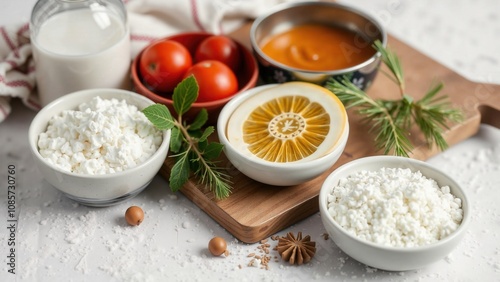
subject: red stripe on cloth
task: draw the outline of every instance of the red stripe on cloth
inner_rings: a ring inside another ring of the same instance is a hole
[[[13,69],[14,69],[18,66],[16,62],[10,60],[6,60],[3,62],[10,64]]]
[[[10,60],[6,60],[2,62],[9,64],[10,66],[11,64],[11,69],[14,70],[15,70],[21,73],[26,74],[30,73],[34,71],[34,68],[32,67],[25,69],[18,64],[17,62]]]
[[[12,41],[4,27],[0,27],[0,32],[5,41],[9,47],[14,53],[15,56],[18,57],[19,57],[18,50],[17,48]]]
[[[7,82],[3,76],[0,76],[0,82],[4,82],[7,86],[15,88],[16,87],[25,87],[30,91],[32,91],[33,88],[31,84],[28,82],[24,80],[20,80],[8,81]]]
[[[8,114],[7,115],[7,110],[5,109],[4,108],[2,104],[0,104],[0,116],[2,116],[2,119],[6,118]]]
[[[11,87],[25,87],[30,91],[34,90],[33,89],[32,85],[28,82],[23,80],[17,80],[13,81],[10,81],[5,84]]]
[[[198,28],[202,31],[206,31],[205,30],[200,21],[198,13],[197,5],[197,1],[196,0],[192,0],[190,1],[191,5],[191,11],[193,18],[194,22]]]
[[[31,96],[27,99],[26,103],[31,107],[35,109],[40,110],[42,108],[41,105],[40,105],[32,100],[31,101]]]
[[[143,35],[140,35],[132,34],[130,37],[132,41],[146,41],[151,42],[159,38],[155,37]]]
[[[19,36],[28,31],[29,29],[29,24],[27,23],[25,24],[19,28],[19,29],[16,34]]]

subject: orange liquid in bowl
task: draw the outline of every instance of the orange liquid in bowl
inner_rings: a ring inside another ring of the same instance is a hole
[[[270,37],[261,47],[262,51],[268,56],[274,60],[287,66],[298,69],[314,71],[329,71],[347,68],[357,65],[367,60],[376,53],[372,46],[372,42],[369,42],[359,34],[353,31],[344,28],[317,24],[306,24],[294,27],[284,32]]]

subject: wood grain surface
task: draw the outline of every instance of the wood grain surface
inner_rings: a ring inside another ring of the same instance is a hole
[[[297,186],[281,187],[270,186],[250,179],[238,171],[224,158],[223,163],[232,177],[233,189],[231,196],[225,200],[215,201],[211,191],[207,187],[198,185],[195,179],[191,179],[181,190],[183,194],[209,215],[236,238],[246,243],[253,243],[265,238],[317,212],[318,208],[318,194],[324,179],[337,167],[348,162],[362,157],[382,154],[375,150],[373,142],[374,137],[369,132],[369,125],[361,122],[356,114],[349,112],[350,133],[347,145],[342,156],[332,168],[317,178]],[[389,36],[388,46],[401,58],[405,75],[407,93],[416,98],[421,97],[430,87],[433,82],[442,81],[445,86],[442,91],[448,95],[455,106],[463,110],[466,119],[459,124],[451,124],[444,137],[451,146],[473,135],[478,131],[480,123],[486,123],[500,128],[500,85],[474,83],[468,80],[393,37]],[[368,91],[369,96],[384,98],[397,98],[399,93],[392,81],[380,73]],[[416,130],[411,130],[411,139],[416,146],[411,155],[412,158],[424,160],[438,153],[437,149],[426,146],[425,141]],[[250,23],[231,35],[250,49],[249,36]],[[167,158],[160,172],[164,177],[168,178],[173,163],[171,158]]]

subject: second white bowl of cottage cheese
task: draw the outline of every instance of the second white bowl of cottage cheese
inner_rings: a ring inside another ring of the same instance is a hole
[[[163,164],[168,152],[171,131],[158,131],[140,110],[155,102],[134,92],[116,89],[90,89],[67,94],[44,107],[34,118],[29,128],[29,143],[36,164],[46,181],[75,201],[90,206],[108,206],[133,197],[146,188]]]
[[[456,181],[443,172],[422,161],[408,158],[392,156],[374,156],[355,160],[344,165],[335,170],[325,180],[319,193],[319,206],[322,221],[332,240],[349,256],[371,267],[392,271],[402,271],[418,269],[444,258],[456,247],[463,237],[471,217],[470,203],[465,192]]]

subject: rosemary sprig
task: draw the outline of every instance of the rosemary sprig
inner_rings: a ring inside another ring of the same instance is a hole
[[[216,199],[223,199],[228,197],[231,191],[230,178],[221,168],[217,167],[217,163],[216,159],[220,156],[223,148],[222,144],[215,142],[211,142],[207,139],[215,130],[213,126],[203,127],[209,118],[206,109],[202,109],[191,123],[187,124],[183,119],[183,115],[190,109],[192,104],[196,99],[198,95],[198,85],[194,77],[190,76],[183,80],[174,90],[172,99],[174,108],[178,117],[174,119],[167,107],[162,104],[154,104],[144,109],[143,112],[148,119],[160,130],[171,130],[170,151],[175,154],[171,156],[177,160],[171,170],[169,181],[171,190],[175,192],[182,188],[189,178],[191,172],[198,178],[199,183],[207,185],[214,193]]]
[[[355,85],[346,77],[337,80],[332,78],[327,82],[326,87],[336,94],[347,108],[357,108],[357,113],[363,116],[364,120],[372,123],[371,130],[376,131],[375,143],[378,150],[383,150],[384,154],[392,153],[399,156],[408,156],[414,147],[409,138],[408,133],[412,126],[416,124],[424,136],[430,148],[434,143],[441,150],[447,149],[448,144],[442,135],[443,129],[448,128],[448,122],[458,122],[464,117],[460,110],[452,108],[445,95],[437,96],[443,87],[442,82],[434,86],[417,102],[405,92],[405,84],[402,67],[399,59],[395,53],[384,47],[378,40],[373,46],[381,55],[382,62],[388,67],[390,73],[383,72],[400,88],[401,98],[393,100],[373,99]]]
[[[348,79],[348,78],[344,78],[340,81],[332,80],[327,83],[327,88],[337,95],[347,108],[357,107],[357,112],[363,116],[363,120],[367,122],[372,122],[372,130],[379,129],[375,137],[375,142],[378,149],[384,149],[384,154],[388,154],[392,149],[396,155],[408,156],[408,152],[412,150],[413,146],[403,130],[404,126],[407,122],[404,118],[405,114],[401,114],[406,110],[400,110],[405,105],[397,101],[392,101],[376,100],[370,97],[355,85]]]
[[[404,94],[404,90],[405,86],[403,71],[400,61],[396,54],[385,49],[382,44],[378,39],[374,44],[374,48],[381,53],[381,58],[383,62],[389,69],[394,77],[394,79],[391,75],[384,72],[388,77],[400,86],[400,90],[402,95]]]

